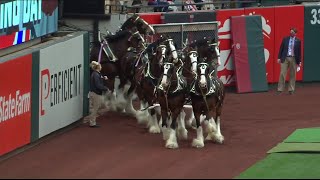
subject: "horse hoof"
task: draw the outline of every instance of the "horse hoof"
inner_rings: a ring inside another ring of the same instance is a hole
[[[209,133],[206,138],[206,140],[215,142],[215,143],[219,144],[223,144],[224,140],[224,137],[221,135],[220,135],[213,133]]]
[[[166,148],[171,149],[177,149],[178,148],[178,144],[176,143],[167,143],[166,146]]]
[[[200,139],[193,139],[192,146],[192,147],[199,148],[203,148],[204,146],[204,144],[203,139],[198,140]]]
[[[216,127],[211,123],[208,121],[203,122],[205,123],[206,127],[206,131],[207,133],[211,133],[216,131]]]
[[[188,131],[186,129],[182,128],[180,129],[178,129],[177,134],[179,139],[183,140],[187,140],[188,138]]]
[[[215,142],[219,144],[223,144],[224,141],[224,137],[221,135],[217,135],[216,137],[215,135],[214,142]]]
[[[159,134],[161,132],[160,129],[160,128],[153,126],[152,125],[149,129],[149,132],[153,134]]]

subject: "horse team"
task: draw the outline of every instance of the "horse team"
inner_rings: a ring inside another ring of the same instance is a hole
[[[90,61],[97,60],[101,63],[103,68],[101,73],[109,78],[106,84],[111,91],[105,95],[107,105],[111,110],[129,113],[138,119],[138,123],[145,123],[149,129],[150,133],[162,133],[166,148],[179,148],[177,139],[188,139],[188,134],[187,127],[192,127],[196,129],[197,135],[192,142],[192,146],[198,148],[204,147],[205,140],[211,141],[222,144],[224,140],[220,127],[220,123],[223,104],[225,96],[224,86],[221,80],[217,76],[217,67],[220,63],[220,59],[218,46],[213,39],[208,39],[204,38],[188,44],[181,50],[176,49],[173,39],[164,34],[160,35],[155,33],[154,29],[138,15],[134,13],[122,26],[120,30],[113,35],[100,36],[99,42],[94,43],[90,53]],[[132,102],[135,93],[140,101],[140,109],[135,111]],[[158,39],[147,45],[143,35],[151,34]],[[192,111],[189,119],[185,120],[188,108]],[[115,80],[118,77],[120,81],[119,85],[115,88]],[[204,133],[208,134],[204,139]]]

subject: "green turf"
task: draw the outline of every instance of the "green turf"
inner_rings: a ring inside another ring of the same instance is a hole
[[[320,144],[320,128],[308,128],[304,129],[298,129],[293,132],[295,133],[293,133],[284,140],[284,142],[297,142],[306,143],[319,142]]]
[[[252,166],[235,178],[236,179],[273,179],[277,178],[282,179],[320,179],[320,154],[316,153],[274,153],[269,155],[264,159]]]
[[[267,153],[271,153],[288,152],[316,152],[320,153],[320,143],[279,143],[278,145],[267,152]]]

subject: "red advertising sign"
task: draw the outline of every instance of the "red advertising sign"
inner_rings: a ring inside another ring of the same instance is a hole
[[[31,101],[32,67],[32,55],[26,55],[4,63],[0,63],[0,80],[1,84],[0,93],[0,155],[7,153],[17,148],[30,143],[31,131]]]
[[[138,15],[150,24],[162,24],[161,15],[163,13],[151,13],[153,14],[147,13],[142,13]]]
[[[269,7],[267,8],[246,8],[245,10],[245,14],[248,15],[260,15],[262,18],[262,24],[264,39],[264,49],[265,61],[266,65],[267,79],[269,83],[278,82],[274,80],[273,74],[275,52],[274,50],[275,30],[275,16],[274,11],[275,11],[274,7]]]
[[[302,65],[303,66],[303,59],[304,55],[303,56],[304,32],[304,6],[300,5],[295,5],[297,6],[285,6],[275,7],[275,43],[274,70],[274,81],[278,83],[280,72],[280,64],[277,63],[278,54],[281,43],[283,38],[290,35],[290,28],[292,27],[296,27],[298,31],[297,36],[301,41],[301,49],[302,47],[301,57]],[[297,81],[302,80],[303,68],[303,67],[301,67],[300,71],[298,72],[297,73]],[[287,75],[287,79],[288,81],[288,77]]]
[[[235,85],[235,79],[234,66],[231,54],[232,54],[231,47],[232,43],[231,40],[231,34],[230,17],[233,16],[239,16],[244,14],[244,9],[235,9],[233,10],[218,10],[217,13],[218,28],[219,28],[218,32],[219,44],[221,61],[221,65],[218,68],[218,77],[222,80],[225,85]]]

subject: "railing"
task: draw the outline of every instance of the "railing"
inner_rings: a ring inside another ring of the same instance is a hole
[[[223,1],[221,0],[219,1],[199,3],[188,4],[186,3],[179,3],[164,5],[147,5],[145,1],[142,5],[131,5],[130,3],[116,4],[106,4],[106,13],[135,13],[154,12],[156,8],[157,9],[170,9],[167,12],[171,9],[176,9],[179,11],[188,11],[187,6],[189,5],[193,5],[199,7],[203,7],[202,10],[228,9],[244,7],[251,7],[270,6],[274,6],[285,5],[296,4],[300,2],[297,0],[257,0],[235,1],[237,0],[229,1]]]
[[[178,49],[182,49],[189,43],[205,38],[210,39],[214,39],[216,43],[217,41],[218,43],[218,36],[217,34],[218,24],[218,21],[208,22],[186,23],[178,23],[158,24],[152,25],[155,30],[156,34],[148,37],[146,38],[148,43],[152,43],[153,42],[162,35],[169,35],[174,41]]]
[[[235,8],[242,5],[246,5],[255,6],[259,5],[259,0],[248,0],[239,2],[229,1],[216,1],[212,2],[196,3],[190,3],[192,4],[186,3],[179,3],[164,5],[148,5],[144,3],[140,5],[132,5],[127,3],[119,4],[106,4],[106,13],[127,13],[150,12],[154,12],[154,9],[163,9],[161,8],[168,9],[176,9],[180,11],[187,11],[189,10],[185,7],[192,5],[193,6],[201,7],[205,7],[201,10],[227,9],[234,8]]]

